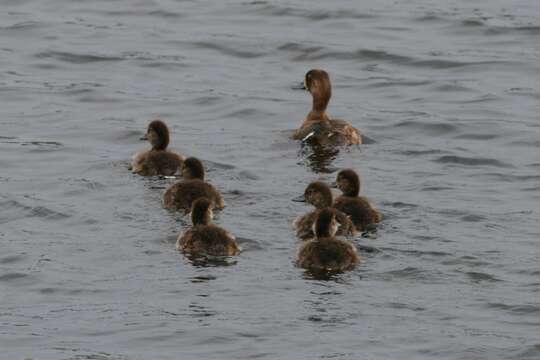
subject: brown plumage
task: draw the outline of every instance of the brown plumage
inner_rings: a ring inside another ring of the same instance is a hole
[[[297,260],[298,265],[304,268],[317,271],[343,271],[354,267],[360,260],[354,245],[349,242],[334,238],[337,226],[334,213],[329,208],[321,209],[318,215],[315,225],[315,232],[316,238],[305,243],[301,247],[298,253]]]
[[[332,194],[330,188],[324,182],[312,182],[305,189],[303,198],[296,201],[304,201],[313,205],[317,209],[296,219],[293,224],[296,229],[296,236],[303,240],[312,239],[315,235],[313,231],[313,226],[321,210],[328,207],[333,213],[339,226],[336,235],[341,236],[355,235],[355,229],[349,217],[341,211],[333,208],[331,208],[332,204]]]
[[[152,145],[152,149],[135,154],[132,163],[132,172],[145,176],[165,175],[167,176],[174,175],[181,167],[184,160],[183,156],[179,155],[166,149],[169,143],[169,131],[167,126],[162,120],[154,120],[149,124],[145,137]]]
[[[166,190],[163,199],[164,207],[170,209],[178,210],[183,209],[187,211],[191,209],[193,202],[198,199],[204,197],[212,201],[214,208],[222,209],[225,205],[223,200],[217,189],[210,184],[204,181],[204,168],[202,164],[198,159],[192,157],[185,160],[182,167],[183,180],[173,185]]]
[[[337,187],[342,191],[343,195],[337,197],[334,201],[333,207],[348,215],[351,219],[358,231],[365,231],[369,225],[379,223],[383,218],[382,214],[375,210],[366,198],[359,196],[360,188],[360,179],[357,173],[351,169],[346,169],[339,172],[336,179]]]
[[[192,222],[193,226],[178,237],[176,246],[178,250],[187,253],[204,254],[214,256],[230,256],[239,254],[241,249],[236,242],[234,236],[219,226],[212,224],[212,201],[206,198],[200,198],[193,202],[191,214]]]
[[[300,128],[296,130],[292,137],[293,139],[306,141],[317,144],[326,145],[343,145],[362,144],[362,138],[360,132],[346,121],[339,119],[330,119],[327,114],[326,110],[332,94],[331,83],[328,75],[326,71],[318,69],[309,70],[305,76],[304,85],[305,89],[311,93],[313,98],[312,110],[308,114]]]

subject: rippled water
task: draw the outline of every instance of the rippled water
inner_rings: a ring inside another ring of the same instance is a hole
[[[540,359],[540,224],[540,129],[538,116],[540,109],[540,5],[535,1],[371,1],[131,1],[3,0],[0,15],[0,244],[0,357],[8,359],[253,359],[433,359]],[[210,181],[221,189],[229,206],[215,220],[236,234],[246,251],[234,260],[210,266],[192,262],[174,250],[175,239],[187,220],[161,208],[161,194],[172,180],[147,179],[132,175],[127,168],[131,154],[147,146],[138,140],[150,120],[158,115],[172,128],[172,144],[179,152],[204,159]],[[289,223],[309,208],[291,201],[314,179],[332,180],[340,167],[356,167],[363,177],[363,191],[387,216],[376,236],[355,239],[365,260],[357,269],[326,281],[313,279],[293,265],[297,242]],[[305,151],[287,138],[303,119],[310,105],[309,94],[291,89],[314,66],[329,70],[335,87],[329,113],[349,120],[373,141],[323,158]]]

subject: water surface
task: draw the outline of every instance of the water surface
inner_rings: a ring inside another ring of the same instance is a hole
[[[430,1],[226,1],[106,1],[28,0],[2,2],[0,16],[0,244],[0,345],[3,357],[11,359],[359,359],[536,359],[540,357],[539,249],[540,177],[540,83],[540,5],[534,1],[464,1],[436,4]],[[188,219],[161,209],[161,195],[172,180],[137,177],[127,170],[131,155],[147,145],[138,140],[150,120],[159,116],[171,126],[173,149],[204,159],[209,179],[222,191],[228,205],[215,221],[236,234],[246,252],[224,264],[205,265],[182,256],[174,248],[175,239]],[[292,201],[313,179],[332,181],[338,168],[353,167],[363,175],[363,191],[387,217],[375,236],[355,239],[365,261],[356,270],[325,280],[314,279],[293,264],[297,243],[289,223],[310,208]],[[372,143],[321,158],[305,151],[287,138],[303,119],[310,105],[309,93],[292,90],[308,69],[319,67],[328,70],[335,84],[329,114],[347,119],[372,139]]]

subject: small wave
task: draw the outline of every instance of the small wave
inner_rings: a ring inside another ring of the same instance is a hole
[[[416,121],[402,121],[393,126],[402,127],[414,130],[418,130],[420,131],[429,133],[431,135],[441,135],[457,131],[457,126],[447,122],[443,123],[428,123]]]
[[[507,168],[513,167],[513,166],[500,161],[495,159],[485,158],[472,158],[462,157],[450,155],[446,155],[438,158],[434,161],[439,163],[448,164],[453,164],[469,166],[493,166]]]
[[[435,87],[434,90],[444,92],[472,92],[472,89],[468,88],[464,86],[454,83],[452,84],[443,84]]]
[[[374,60],[408,64],[414,62],[410,57],[394,54],[381,50],[362,49],[351,52],[329,51],[324,52],[316,51],[307,51],[307,49],[303,49],[303,53],[293,58],[294,61],[314,61],[327,59],[340,60],[353,60],[376,61]]]
[[[12,272],[14,273],[8,273],[1,275],[0,276],[0,282],[9,282],[16,281],[20,279],[26,278],[29,275],[24,273]]]
[[[214,169],[225,170],[231,170],[236,168],[237,167],[231,164],[216,162],[208,160],[204,160],[204,163],[207,164],[209,171],[216,170]]]
[[[449,190],[453,190],[456,188],[444,186],[427,186],[422,188],[421,187],[420,191],[442,191]]]
[[[461,220],[465,222],[480,222],[486,220],[486,218],[482,216],[473,214],[469,214],[461,217]]]
[[[9,136],[0,136],[0,140],[2,139],[6,139],[10,140],[17,139],[17,137]]]
[[[540,175],[535,174],[533,175],[521,175],[515,174],[501,173],[489,172],[491,173],[486,173],[482,174],[482,177],[489,177],[495,179],[499,181],[509,182],[512,183],[526,181],[536,181],[534,182],[540,181]]]
[[[523,315],[540,314],[540,306],[536,305],[512,305],[501,303],[488,303],[486,306],[490,308],[498,309],[500,310],[504,310],[513,314],[519,315]]]
[[[416,204],[415,204],[400,202],[393,202],[391,203],[384,203],[385,206],[391,206],[391,207],[403,209],[404,208],[408,209],[417,208],[420,206]]]
[[[174,19],[178,19],[184,16],[180,13],[171,11],[163,10],[150,10],[152,11],[144,10],[107,10],[103,11],[103,10],[92,9],[92,10],[88,9],[85,11],[89,11],[100,14],[100,15],[117,17],[124,16],[150,16],[167,19],[167,18]]]
[[[78,54],[69,52],[53,51],[48,51],[44,52],[36,53],[35,57],[41,59],[52,58],[61,61],[76,64],[84,64],[98,62],[103,62],[120,61],[125,59],[123,57],[92,54]]]
[[[33,21],[26,21],[24,22],[17,23],[10,25],[6,26],[2,26],[0,27],[0,31],[8,31],[21,30],[34,29],[41,28],[45,26],[45,23],[41,22]]]
[[[385,272],[381,274],[385,277],[389,277],[393,280],[398,279],[410,279],[415,281],[422,280],[432,280],[439,275],[433,272],[429,272],[425,270],[415,267],[407,267],[397,270],[393,270]]]
[[[255,58],[260,57],[265,55],[267,53],[258,52],[260,53],[249,51],[245,51],[232,48],[228,47],[218,44],[208,42],[204,42],[193,42],[192,45],[201,48],[205,49],[214,50],[225,55],[240,58]]]
[[[513,33],[523,33],[527,35],[540,35],[540,26],[520,26],[514,27],[496,26],[492,26],[485,30],[485,35],[505,35]]]
[[[444,257],[450,256],[453,254],[447,252],[439,251],[419,250],[415,250],[401,249],[384,247],[380,247],[380,250],[382,250],[386,252],[392,252],[408,254],[415,256],[423,256]],[[408,270],[406,271],[412,271],[413,268],[407,268]]]
[[[455,139],[475,140],[491,140],[499,137],[499,135],[493,134],[462,134],[456,136]]]
[[[407,156],[413,156],[430,155],[443,153],[443,151],[438,149],[432,149],[428,150],[402,150],[404,151],[397,150],[396,153],[401,154]]]
[[[461,24],[464,26],[471,27],[478,27],[483,26],[485,25],[483,21],[481,19],[477,18],[470,18],[462,20]]]
[[[481,260],[474,256],[466,255],[465,256],[461,256],[461,257],[443,261],[442,264],[447,265],[459,265],[457,266],[465,265],[471,267],[476,267],[489,265],[489,263],[483,260]]]
[[[513,145],[517,145],[531,147],[540,147],[540,140],[518,140],[510,143],[508,144]],[[534,164],[531,166],[540,166],[540,164]]]
[[[423,86],[432,84],[432,81],[428,80],[405,80],[393,79],[389,79],[385,81],[379,81],[372,84],[369,84],[368,87],[373,88],[394,87],[401,86],[410,87]]]
[[[465,273],[469,278],[475,282],[485,282],[483,281],[492,282],[498,282],[502,281],[493,275],[482,272],[478,272],[470,271],[469,272],[465,272]]]
[[[254,10],[258,13],[266,15],[283,17],[286,16],[303,18],[312,21],[321,21],[331,19],[372,19],[378,17],[374,14],[366,13],[359,13],[351,9],[344,9],[332,11],[325,11],[301,9],[302,8],[285,7],[272,4],[264,4],[266,5]]]
[[[14,219],[18,219],[22,217],[34,217],[45,218],[51,220],[60,220],[65,219],[71,217],[71,215],[53,210],[43,206],[28,206],[21,203],[15,200],[8,200],[4,201],[0,201],[0,208],[1,208],[6,210],[6,216],[0,216],[0,223],[8,222]],[[26,215],[18,214],[13,214],[13,210],[17,209],[22,210]]]
[[[24,259],[24,256],[20,255],[10,255],[12,256],[7,256],[0,258],[0,263],[2,264],[6,264],[18,262]]]
[[[515,352],[515,359],[524,360],[536,360],[540,358],[540,344],[535,344],[533,345],[525,347],[521,346],[520,346],[518,351]]]
[[[414,20],[416,21],[423,22],[434,22],[447,21],[444,18],[434,13],[427,13],[423,15],[415,18]]]

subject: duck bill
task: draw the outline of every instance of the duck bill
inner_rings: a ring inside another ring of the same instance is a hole
[[[139,139],[139,140],[146,141],[148,140],[148,135],[146,132],[146,134]]]
[[[297,197],[292,199],[292,201],[297,202],[306,202],[306,200],[304,196],[305,195],[302,195]]]
[[[302,82],[292,86],[292,89],[295,90],[307,90],[306,85],[305,87],[305,83]]]
[[[330,188],[337,189],[338,189],[338,187],[337,182],[332,182],[329,184]]]

